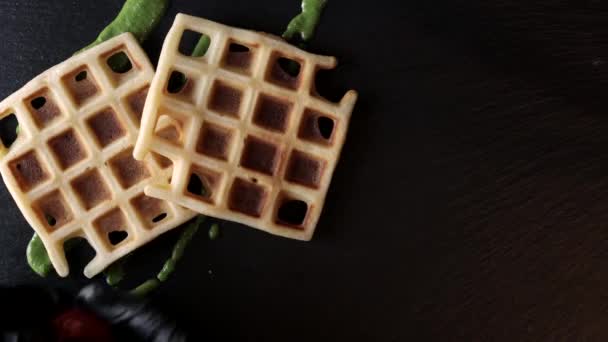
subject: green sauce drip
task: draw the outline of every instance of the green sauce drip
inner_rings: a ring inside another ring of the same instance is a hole
[[[46,277],[53,268],[52,264],[45,248],[42,241],[38,235],[34,233],[27,247],[26,254],[28,263],[32,270],[41,276]]]
[[[327,0],[303,0],[301,6],[302,10],[300,14],[293,18],[288,25],[286,30],[283,34],[283,38],[287,40],[293,39],[295,34],[299,34],[301,39],[305,42],[310,41],[314,35],[315,30],[319,23],[322,11],[327,3]]]
[[[204,55],[207,51],[209,47],[211,41],[209,37],[205,35],[202,35],[197,44],[193,50],[192,55],[192,57],[200,57]]]
[[[186,247],[200,228],[206,218],[205,216],[199,215],[196,220],[184,229],[173,249],[171,257],[165,263],[163,267],[157,276],[158,280],[162,281],[166,281],[170,274],[174,272],[175,266],[177,262],[182,257]]]
[[[93,42],[82,50],[85,50],[100,44],[114,37],[126,32],[131,32],[141,44],[147,39],[151,32],[155,29],[166,12],[169,5],[169,0],[127,0],[118,15],[99,35]]]
[[[216,240],[219,236],[220,231],[219,230],[219,225],[216,223],[214,223],[210,228],[208,233],[210,241],[211,240]]]
[[[174,271],[177,263],[182,257],[187,246],[204,222],[206,218],[205,216],[199,215],[195,220],[185,227],[174,247],[170,258],[165,262],[162,268],[155,278],[150,279],[130,291],[132,294],[138,296],[144,296],[158,287],[161,282],[165,282]]]
[[[107,284],[111,286],[116,286],[124,277],[126,272],[123,265],[125,257],[122,259],[117,261],[104,270],[105,279]]]
[[[136,287],[130,291],[131,294],[137,297],[144,297],[148,295],[148,294],[156,289],[160,286],[160,281],[157,279],[153,278],[148,280]]]
[[[43,277],[47,276],[53,268],[52,263],[42,241],[38,235],[34,233],[27,247],[26,253],[27,261],[32,270]],[[64,247],[65,251],[69,251],[78,245],[80,239],[70,239],[65,242]]]

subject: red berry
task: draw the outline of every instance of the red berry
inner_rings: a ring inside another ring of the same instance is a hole
[[[72,308],[62,313],[53,320],[52,325],[55,337],[57,342],[74,342],[79,341],[102,342],[113,341],[109,324],[91,313],[82,309],[76,308]]]

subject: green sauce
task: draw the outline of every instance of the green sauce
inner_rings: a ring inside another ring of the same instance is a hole
[[[165,262],[162,268],[156,277],[148,280],[130,291],[134,296],[144,296],[158,287],[163,282],[167,280],[170,275],[174,272],[177,263],[182,256],[187,246],[204,222],[206,218],[205,216],[199,215],[195,220],[185,227],[174,247],[170,258]]]
[[[293,18],[288,25],[286,30],[283,34],[283,38],[287,40],[293,39],[295,34],[299,34],[301,39],[305,42],[310,41],[314,35],[315,30],[319,23],[322,11],[327,3],[327,0],[303,0],[301,6],[302,10],[300,14]]]
[[[160,281],[157,279],[153,278],[146,281],[140,285],[136,287],[130,291],[131,294],[137,297],[144,297],[148,294],[156,289],[160,286]]]
[[[27,247],[26,253],[27,261],[31,268],[38,274],[43,277],[47,276],[53,268],[52,264],[42,241],[38,235],[34,233]],[[64,245],[65,251],[69,251],[78,245],[80,239],[74,239],[67,240]]]
[[[53,268],[51,261],[40,237],[35,233],[34,233],[27,247],[26,254],[28,263],[32,270],[41,276],[46,277]]]
[[[141,44],[143,43],[158,24],[164,15],[169,5],[169,0],[127,0],[118,15],[99,35],[93,42],[83,49],[84,50],[91,48],[125,32],[131,32]]]
[[[216,223],[214,223],[210,228],[208,233],[209,237],[210,240],[214,240],[218,238],[219,236],[219,225]]]
[[[183,255],[186,247],[204,222],[206,218],[205,216],[199,215],[194,222],[189,225],[184,229],[179,238],[173,249],[171,257],[165,263],[162,269],[157,275],[157,279],[163,282],[167,280],[169,276],[174,272],[176,264]]]
[[[124,277],[126,272],[125,271],[123,263],[126,256],[122,259],[117,261],[104,270],[105,279],[107,284],[111,286],[116,286]]]
[[[205,35],[202,35],[197,44],[193,50],[192,55],[194,57],[199,57],[204,55],[207,51],[211,42],[209,37]]]

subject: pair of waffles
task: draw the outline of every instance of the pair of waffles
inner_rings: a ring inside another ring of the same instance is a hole
[[[9,190],[26,219],[40,237],[58,274],[65,277],[69,272],[63,245],[70,238],[84,237],[97,253],[83,273],[90,278],[115,261],[163,233],[180,225],[199,213],[248,225],[277,235],[303,240],[312,238],[345,137],[356,94],[351,89],[337,105],[325,100],[315,92],[314,78],[317,70],[335,68],[336,58],[310,54],[269,35],[230,27],[202,19],[179,14],[168,34],[155,72],[146,55],[130,33],[123,34],[75,56],[43,73],[0,103],[0,120],[18,120],[18,136],[13,142],[3,140],[0,146],[0,172]],[[192,32],[211,38],[206,55],[194,57],[178,52],[182,36]]]

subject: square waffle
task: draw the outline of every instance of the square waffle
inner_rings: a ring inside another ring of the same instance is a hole
[[[144,188],[147,195],[175,203],[203,214],[237,222],[277,235],[302,240],[310,240],[320,215],[333,172],[345,139],[350,117],[357,95],[353,90],[348,91],[339,103],[332,103],[319,96],[315,89],[314,80],[318,69],[333,69],[336,65],[336,58],[307,53],[271,35],[230,27],[203,19],[179,14],[165,40],[156,74],[146,101],[140,132],[133,156],[140,161],[151,152],[169,158],[175,164],[170,182],[155,182]],[[205,56],[193,57],[180,51],[181,39],[192,32],[207,36],[211,41]]]
[[[70,273],[64,250],[64,241],[76,237],[84,237],[97,253],[84,269],[86,277],[92,277],[113,262],[163,233],[194,217],[193,212],[164,201],[145,196],[144,187],[151,183],[166,182],[171,173],[171,162],[161,157],[152,155],[138,162],[132,156],[144,102],[154,71],[146,55],[131,34],[123,34],[77,55],[43,73],[0,103],[0,118],[7,121],[13,114],[19,125],[17,139],[9,146],[4,140],[0,148],[0,172],[10,192],[27,221],[41,238],[56,271],[61,277]],[[122,69],[110,67],[111,62],[123,57]]]

